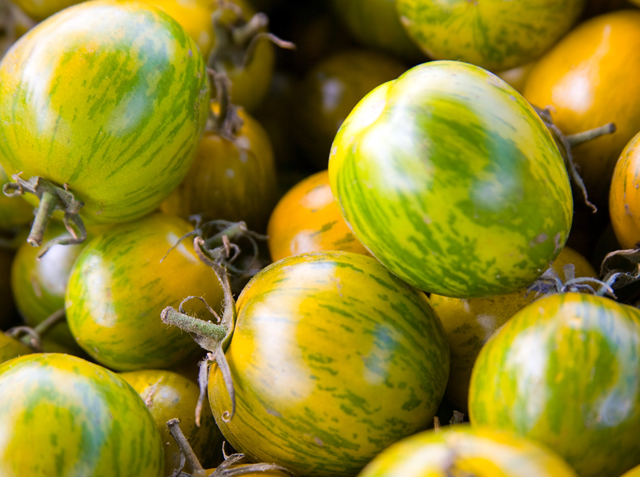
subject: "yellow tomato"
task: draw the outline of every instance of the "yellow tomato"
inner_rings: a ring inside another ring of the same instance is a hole
[[[628,249],[635,248],[640,240],[640,134],[638,132],[628,144],[622,153],[615,167],[611,185],[609,204],[611,221],[616,237],[623,248]]]
[[[473,365],[481,349],[493,333],[511,318],[515,313],[535,299],[534,293],[526,295],[526,289],[509,294],[482,298],[460,299],[431,294],[430,300],[444,326],[451,351],[451,361],[450,376],[445,394],[458,411],[467,412],[469,384]],[[557,274],[564,280],[563,266],[569,263],[575,265],[575,277],[597,277],[595,270],[583,256],[566,246],[552,265]]]
[[[271,215],[267,230],[269,248],[272,260],[276,261],[289,256],[309,252],[329,250],[337,250],[368,254],[367,250],[355,237],[342,217],[338,206],[335,201],[329,185],[328,172],[324,170],[304,179],[283,196]]]
[[[615,163],[624,147],[640,128],[640,27],[640,10],[624,10],[610,13],[593,18],[578,26],[536,63],[525,85],[524,96],[529,102],[540,107],[550,106],[554,123],[566,134],[573,134],[614,122],[618,131],[588,142],[574,149],[575,158],[591,199],[600,204],[605,204]]]

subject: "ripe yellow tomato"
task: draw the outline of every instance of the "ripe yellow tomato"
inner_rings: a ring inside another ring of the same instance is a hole
[[[640,239],[640,132],[627,144],[616,165],[612,180],[609,201],[609,206],[611,221],[616,237],[623,248],[628,249],[636,247]]]
[[[328,171],[324,170],[309,177],[300,182],[282,197],[272,214],[267,229],[269,249],[273,262],[289,256],[309,252],[329,250],[337,250],[368,254],[367,250],[355,237],[340,214],[339,208],[330,189]]]
[[[610,182],[616,161],[624,147],[640,128],[640,23],[640,10],[622,10],[595,17],[585,22],[573,30],[548,53],[539,60],[531,72],[524,89],[524,97],[534,105],[541,107],[552,106],[551,115],[556,125],[566,134],[573,134],[600,126],[610,122],[615,122],[617,131],[574,148],[575,159],[592,201],[601,204],[606,204]]]

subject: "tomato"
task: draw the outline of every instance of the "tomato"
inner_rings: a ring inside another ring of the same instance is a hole
[[[484,428],[471,427],[467,425],[456,425],[446,430],[421,432],[399,442],[380,453],[357,477],[444,477],[463,476],[486,477],[577,477],[575,472],[555,453],[541,445],[507,432]]]
[[[0,249],[0,329],[6,329],[14,317],[15,311],[14,303],[11,292],[10,275],[12,263],[15,255],[13,251]]]
[[[260,124],[242,109],[238,109],[238,114],[242,121],[242,126],[236,133],[222,134],[216,130],[205,132],[199,144],[195,159],[188,174],[180,185],[161,205],[161,210],[166,213],[173,214],[186,218],[194,214],[200,214],[209,219],[220,219],[234,222],[245,221],[251,230],[264,230],[270,213],[277,199],[277,185],[275,163],[272,149],[268,136]]]
[[[328,173],[326,170],[312,175],[299,183],[282,197],[272,214],[270,218],[267,230],[269,248],[272,260],[276,261],[289,256],[309,252],[328,250],[338,250],[359,253],[368,254],[367,250],[354,236],[347,226],[342,217],[330,189]]]
[[[85,244],[73,245],[55,245],[40,259],[36,258],[41,251],[25,242],[20,246],[11,266],[11,288],[17,308],[27,325],[34,327],[59,309],[64,308],[64,299],[67,283],[72,266]],[[78,348],[75,338],[71,334],[66,322],[61,322],[52,329],[49,336],[67,346]],[[53,220],[44,236],[43,246],[48,246],[52,240],[70,236],[63,224]]]
[[[199,261],[189,240],[182,243],[168,254],[169,249],[176,244],[179,238],[193,229],[184,219],[162,214],[156,214],[139,221],[115,226],[87,244],[78,257],[71,270],[65,297],[65,307],[69,326],[79,345],[98,362],[113,369],[124,371],[149,368],[167,368],[198,353],[199,348],[188,335],[175,328],[170,329],[159,320],[162,309],[169,304],[176,307],[188,295],[204,296],[213,308],[218,307],[222,298],[222,292],[213,271]],[[206,310],[197,304],[188,308],[200,314]]]
[[[44,222],[48,207],[61,195],[68,195],[63,186],[84,204],[79,213],[88,223],[110,223],[136,219],[153,211],[187,173],[207,118],[209,90],[205,64],[194,43],[174,20],[156,9],[137,3],[97,0],[71,7],[41,23],[22,37],[0,63],[0,161],[8,174],[23,173],[22,179],[41,177],[60,189],[42,196],[47,206],[39,211]]]
[[[40,21],[64,9],[82,2],[84,0],[49,0],[45,1],[37,0],[12,0],[17,6],[34,20]]]
[[[319,252],[286,258],[269,266],[256,275],[241,293],[237,303],[237,323],[225,354],[231,373],[236,395],[236,413],[229,421],[223,420],[224,412],[231,409],[230,399],[218,366],[212,366],[209,378],[209,401],[218,426],[234,449],[248,455],[253,462],[273,462],[303,476],[353,475],[386,446],[429,425],[442,398],[448,375],[449,354],[442,325],[424,295],[399,280],[372,258],[348,252]]]
[[[368,0],[348,1],[332,0],[332,6],[336,12],[345,23],[354,37],[362,44],[369,47],[382,49],[389,53],[403,58],[409,61],[419,61],[425,59],[424,55],[412,41],[400,22],[396,11],[395,0]]]
[[[606,206],[612,174],[617,160],[624,147],[640,129],[640,84],[637,80],[640,70],[640,11],[624,10],[595,17],[578,26],[564,38],[548,53],[539,60],[531,72],[524,89],[524,97],[533,104],[542,107],[550,106],[552,119],[564,134],[573,134],[614,122],[616,126],[616,132],[588,142],[573,149],[574,157],[591,198],[597,205]]]
[[[59,354],[34,354],[16,358],[0,366],[0,389],[12,391],[0,393],[0,463],[0,475],[27,477],[49,475],[89,475],[97,477],[162,477],[163,453],[162,442],[149,412],[137,393],[120,377],[109,370],[75,357]]]
[[[404,65],[390,56],[367,50],[349,50],[339,52],[323,60],[308,73],[301,86],[297,105],[298,131],[296,137],[308,160],[318,168],[325,169],[327,165],[331,144],[340,126],[358,102],[374,88],[383,83],[396,78],[405,71]]]
[[[247,477],[286,477],[291,475],[287,474],[279,470],[269,470],[265,471],[261,470],[257,470],[253,472],[243,469],[240,473],[235,475],[241,475]],[[245,468],[252,464],[241,464],[243,465],[233,466],[229,469],[236,469]],[[206,470],[208,476],[217,469],[215,468]]]
[[[628,472],[626,473],[622,476],[620,477],[639,477],[640,475],[640,466],[636,466],[638,467],[635,467]]]
[[[471,3],[467,0],[452,0],[445,2],[434,0],[397,0],[396,5],[400,19],[414,42],[431,58],[438,59],[461,60],[495,71],[505,70],[519,66],[537,58],[545,52],[571,28],[578,18],[585,4],[585,0],[566,0],[550,2],[546,0],[533,0],[526,2],[505,2],[501,0],[492,0]]]
[[[153,417],[162,440],[165,444],[164,449],[165,464],[164,473],[166,477],[170,476],[180,465],[181,455],[178,447],[167,426],[167,421],[176,418],[180,420],[180,427],[202,464],[214,465],[222,460],[221,450],[223,438],[218,428],[209,409],[204,409],[201,415],[200,427],[196,426],[195,419],[195,410],[200,392],[198,386],[189,379],[171,371],[161,370],[138,370],[120,374],[133,388],[145,402]],[[188,467],[185,471],[192,471]]]
[[[574,293],[547,296],[522,309],[493,336],[481,351],[473,368],[469,394],[469,411],[472,424],[511,430],[551,447],[583,477],[617,476],[640,463],[640,443],[636,437],[640,421],[640,310],[599,296]]]
[[[562,249],[570,230],[572,214],[572,197],[564,162],[549,132],[530,105],[512,88],[492,74],[478,67],[460,62],[436,61],[414,67],[395,81],[381,85],[361,101],[342,126],[333,143],[329,164],[331,188],[341,207],[341,213],[360,242],[391,271],[412,285],[429,292],[456,297],[488,296],[508,293],[528,286],[543,272]]]
[[[609,208],[612,225],[616,236],[623,248],[628,249],[637,247],[640,240],[640,191],[640,180],[638,176],[640,172],[640,132],[635,135],[622,152],[616,164],[612,178],[609,202]]]
[[[21,226],[28,224],[33,220],[33,207],[27,202],[22,199],[9,198],[3,194],[0,194],[0,229],[10,229],[14,227]],[[0,165],[0,188],[11,181],[2,167]]]
[[[521,66],[502,71],[496,73],[498,76],[509,84],[520,93],[522,93],[528,77],[535,64],[535,61],[531,61]]]
[[[430,300],[444,326],[451,352],[451,363],[450,376],[445,394],[458,411],[467,413],[469,384],[473,365],[481,349],[491,336],[497,330],[517,312],[538,297],[524,289],[509,294],[483,298],[460,299],[431,294]],[[563,267],[568,264],[574,264],[575,277],[590,277],[597,278],[597,274],[585,257],[565,246],[551,266],[561,279],[565,279]]]
[[[0,333],[0,364],[5,362],[16,357],[24,355],[34,353],[31,349],[17,340],[4,334],[5,333]]]

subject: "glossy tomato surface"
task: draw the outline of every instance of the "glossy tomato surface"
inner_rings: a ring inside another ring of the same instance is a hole
[[[135,219],[151,212],[178,184],[189,168],[207,117],[209,90],[205,64],[194,43],[176,21],[157,9],[140,3],[98,0],[71,7],[39,24],[20,39],[0,63],[0,162],[10,176],[21,171],[23,179],[40,176],[60,187],[66,186],[84,205],[80,213],[87,223],[108,223]]]
[[[623,248],[627,249],[636,248],[640,240],[640,131],[631,140],[622,152],[616,164],[613,175],[609,199],[609,208],[612,225],[617,239]]]
[[[380,454],[360,473],[358,477],[449,477],[458,476],[491,477],[577,477],[575,472],[555,453],[541,445],[508,432],[466,425],[457,425],[442,431],[426,431],[407,438],[390,447]]]
[[[544,271],[561,250],[567,238],[572,220],[572,197],[564,162],[549,132],[530,105],[512,88],[496,76],[478,67],[460,62],[436,61],[414,67],[398,79],[378,87],[359,103],[342,126],[333,143],[329,164],[331,188],[340,205],[342,214],[356,236],[373,255],[402,279],[423,290],[448,296],[465,297],[504,294],[528,286]]]
[[[539,107],[551,106],[551,115],[555,123],[564,134],[574,134],[612,122],[616,125],[616,133],[603,136],[574,148],[573,152],[591,199],[600,205],[606,206],[611,178],[617,159],[627,143],[640,131],[640,84],[637,80],[640,70],[640,10],[624,10],[597,16],[579,25],[538,61],[529,76],[523,94],[528,101]]]
[[[100,477],[161,477],[163,473],[163,445],[152,418],[144,403],[136,393],[121,377],[102,367],[72,356],[60,354],[34,354],[14,359],[0,366],[0,436],[0,475],[8,477],[39,477],[51,475],[63,476],[78,475]]]
[[[219,307],[223,295],[214,271],[200,262],[193,249],[192,241],[186,240],[169,252],[182,236],[191,231],[192,227],[181,218],[160,214],[155,214],[140,221],[117,225],[88,243],[78,257],[71,271],[65,297],[65,307],[69,326],[79,345],[97,361],[115,370],[124,371],[149,368],[168,368],[197,354],[200,348],[189,335],[176,328],[170,328],[161,322],[160,313],[167,306],[178,308],[181,301],[190,295],[203,296],[215,310]],[[188,310],[201,314],[206,309],[197,301],[187,305]]]
[[[466,0],[451,0],[444,2],[436,0],[397,0],[396,5],[401,21],[411,37],[429,57],[436,59],[461,60],[495,71],[517,67],[537,58],[547,50],[573,26],[584,6],[586,0],[524,0],[516,2],[506,2],[502,0],[493,0],[470,2]]]
[[[330,188],[328,173],[326,170],[312,175],[298,183],[281,198],[270,217],[267,231],[269,248],[272,260],[276,261],[289,256],[303,253],[330,250],[336,250],[359,253],[368,254],[367,250],[355,237],[344,221],[341,215]]]
[[[153,417],[164,445],[164,473],[166,477],[170,476],[180,467],[181,453],[167,426],[168,421],[175,418],[180,420],[180,428],[188,440],[190,445],[203,466],[218,464],[222,458],[221,454],[223,437],[216,425],[210,409],[206,406],[202,409],[200,427],[195,424],[195,410],[200,392],[198,386],[189,379],[172,371],[147,369],[120,373],[121,377],[128,382],[144,401]],[[188,464],[184,471],[193,472]]]
[[[17,226],[21,226],[29,224],[33,219],[33,206],[24,200],[7,197],[0,191],[0,229],[10,229]],[[12,182],[11,179],[0,165],[0,189],[7,183]]]
[[[237,324],[226,354],[236,392],[237,411],[228,423],[222,419],[223,412],[230,410],[230,401],[219,368],[212,367],[209,384],[209,400],[216,420],[225,437],[237,451],[248,454],[253,462],[274,462],[300,475],[319,476],[353,476],[374,456],[390,444],[429,425],[443,396],[449,370],[449,353],[441,323],[424,295],[399,280],[372,258],[348,252],[321,252],[286,258],[264,269],[245,287],[237,302]]]
[[[587,294],[567,293],[545,297],[522,309],[493,336],[481,351],[473,369],[469,394],[469,411],[472,424],[509,430],[547,445],[560,455],[583,477],[617,476],[640,463],[640,443],[636,437],[640,419],[640,310],[605,298]]]

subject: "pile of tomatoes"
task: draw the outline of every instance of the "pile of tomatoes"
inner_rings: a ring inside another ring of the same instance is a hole
[[[287,0],[6,0],[0,6],[3,23],[0,99],[0,312],[0,476],[208,476],[261,475],[393,477],[443,476],[640,477],[640,82],[640,5],[620,0],[513,1],[333,0],[306,3]]]

